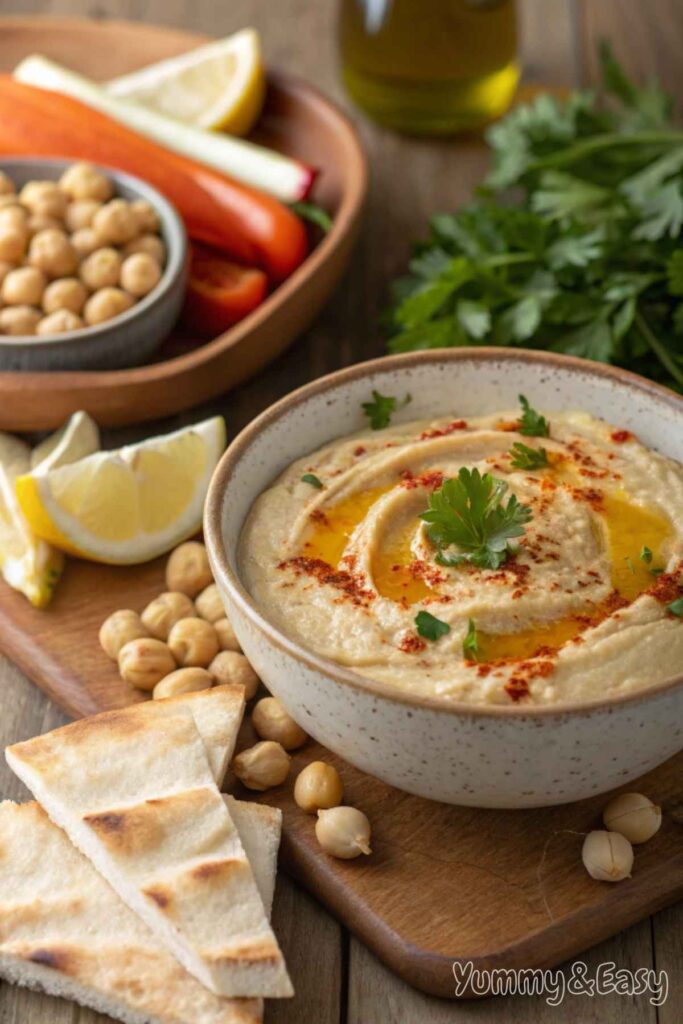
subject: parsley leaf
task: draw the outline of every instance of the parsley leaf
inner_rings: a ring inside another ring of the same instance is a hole
[[[303,220],[306,220],[315,225],[325,234],[328,234],[332,227],[333,222],[331,216],[324,208],[317,204],[301,200],[290,204],[290,209]]]
[[[667,606],[667,611],[680,618],[683,618],[683,595],[675,600]]]
[[[508,488],[507,483],[487,473],[482,476],[477,469],[472,470],[462,467],[457,478],[448,479],[430,495],[428,509],[419,517],[429,524],[427,535],[438,551],[436,559],[441,565],[454,566],[466,561],[480,568],[498,569],[511,553],[508,541],[524,534],[524,526],[532,517],[531,509],[518,501],[515,495],[510,495],[506,505],[503,500]],[[446,551],[451,547],[459,549],[455,552]]]
[[[530,436],[549,437],[549,425],[547,421],[544,417],[531,407],[528,401],[524,395],[519,395],[519,401],[522,407],[522,413],[519,424],[519,432],[526,436]]]
[[[369,418],[371,429],[376,430],[385,428],[390,424],[392,415],[398,406],[397,398],[390,396],[384,396],[374,389],[372,392],[372,401],[362,403],[362,407],[364,414]],[[412,399],[410,395],[407,394],[400,405],[407,405]]]
[[[451,628],[449,624],[437,618],[426,611],[420,611],[416,616],[414,621],[419,635],[424,638],[432,641],[436,641],[441,637],[449,633]]]
[[[547,451],[543,448],[535,449],[528,447],[520,442],[516,442],[509,453],[513,456],[511,464],[514,468],[533,470],[544,468],[548,466],[548,458]]]
[[[324,486],[322,482],[315,474],[311,473],[306,473],[301,476],[301,481],[310,485],[317,489],[323,489]]]
[[[476,661],[478,656],[479,650],[478,638],[476,626],[474,620],[470,618],[468,624],[468,629],[465,637],[463,641],[463,653],[466,660],[471,661]]]
[[[650,548],[644,545],[643,546],[639,556],[642,561],[647,564],[651,563],[653,558],[653,554]]]

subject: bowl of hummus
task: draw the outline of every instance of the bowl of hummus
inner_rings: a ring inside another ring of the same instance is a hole
[[[390,357],[352,367],[307,385],[270,408],[235,439],[217,469],[207,501],[205,529],[213,569],[239,641],[263,680],[307,732],[358,767],[408,792],[447,802],[493,807],[540,806],[579,799],[631,781],[683,748],[683,398],[621,370],[545,353],[465,349]]]

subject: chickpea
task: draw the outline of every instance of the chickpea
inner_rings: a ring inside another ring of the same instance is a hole
[[[225,611],[218,587],[215,583],[210,583],[197,597],[195,601],[196,613],[202,618],[209,622],[214,623],[219,620],[225,618]]]
[[[0,207],[0,225],[5,226],[10,226],[18,225],[21,227],[26,227],[28,223],[28,211],[15,200]]]
[[[150,256],[143,253],[139,253],[127,257],[121,267],[121,284],[124,289],[137,297],[141,297],[149,293],[158,283],[161,277],[161,269],[157,261]]]
[[[11,270],[6,276],[2,284],[2,301],[7,305],[25,305],[36,306],[40,305],[47,282],[43,272],[35,267],[27,266]]]
[[[38,310],[28,306],[15,306],[0,310],[0,333],[13,336],[29,336],[35,334],[37,326],[41,319],[41,315]]]
[[[84,285],[92,292],[102,288],[118,285],[121,271],[121,257],[114,247],[103,247],[96,250],[89,255],[84,260],[79,269],[79,276]]]
[[[60,310],[67,310],[80,315],[88,295],[86,288],[76,277],[58,279],[47,285],[42,297],[42,307],[46,314],[50,314]]]
[[[339,805],[343,798],[343,783],[337,771],[333,766],[321,761],[315,761],[306,766],[297,777],[294,789],[294,799],[298,806],[309,813],[313,813],[321,809],[327,809]]]
[[[212,677],[205,669],[196,667],[178,669],[166,676],[154,686],[153,699],[163,699],[176,696],[190,692],[194,692],[211,688],[213,681]]]
[[[28,256],[28,262],[42,270],[49,278],[59,278],[73,275],[76,269],[78,261],[78,256],[65,232],[59,229],[49,228],[36,233],[31,240]]]
[[[62,230],[63,226],[62,222],[55,218],[36,214],[31,214],[26,221],[26,225],[30,239],[41,231],[51,229],[55,229]]]
[[[10,177],[4,172],[0,170],[0,195],[13,195],[16,191],[14,183]]]
[[[324,851],[340,859],[353,859],[361,854],[368,855],[372,852],[369,844],[371,832],[370,824],[366,814],[355,808],[346,806],[319,810],[315,829],[316,837]]]
[[[585,867],[590,876],[597,880],[609,882],[617,882],[631,876],[634,856],[632,846],[628,839],[619,832],[596,830],[586,834],[582,848],[582,859]]]
[[[67,207],[64,220],[68,231],[73,232],[84,228],[91,227],[95,214],[101,208],[102,203],[94,199],[80,199],[70,202]]]
[[[255,696],[259,683],[259,678],[245,656],[234,651],[221,651],[213,659],[208,667],[217,684],[221,685],[230,684],[243,686],[245,691],[245,700],[249,701]]]
[[[82,329],[85,326],[83,320],[75,313],[66,309],[60,309],[42,318],[37,325],[36,332],[39,335],[49,335],[61,333],[66,333]]]
[[[279,742],[284,749],[288,751],[302,746],[307,740],[307,735],[290,715],[279,701],[272,697],[265,697],[257,702],[252,712],[252,723],[256,732],[261,739]]]
[[[119,671],[122,679],[138,689],[152,691],[158,682],[175,670],[176,666],[172,655],[167,645],[158,639],[144,637],[128,641],[121,649],[118,656]]]
[[[632,844],[638,844],[646,842],[659,830],[662,820],[661,808],[653,803],[648,797],[641,794],[631,792],[620,794],[609,802],[603,812],[603,822],[607,830],[620,833]]]
[[[192,617],[188,617],[179,620],[172,626],[168,636],[168,645],[177,663],[182,666],[193,666],[208,667],[219,650],[218,640],[212,625],[203,619]]]
[[[201,542],[189,541],[178,546],[170,555],[166,567],[166,581],[167,589],[171,591],[179,591],[193,598],[208,586],[213,580],[205,546]]]
[[[139,233],[155,233],[159,231],[160,225],[160,219],[158,214],[154,207],[147,201],[143,199],[138,199],[131,202],[130,207],[137,221],[138,229]]]
[[[86,162],[78,162],[67,168],[62,175],[59,182],[60,187],[66,195],[75,200],[96,200],[100,202],[105,202],[110,199],[113,194],[113,185],[109,178],[101,171],[91,164]]]
[[[84,258],[97,250],[100,246],[99,240],[94,230],[90,227],[80,229],[74,232],[71,237],[71,243],[79,258]]]
[[[289,773],[291,759],[279,743],[268,741],[258,743],[249,749],[243,751],[234,758],[232,766],[235,776],[248,788],[258,791],[263,791],[283,783]]]
[[[93,219],[92,226],[103,244],[109,244],[120,245],[129,242],[139,234],[138,221],[129,204],[125,199],[115,198],[108,202],[97,211]]]
[[[195,616],[195,608],[193,602],[186,595],[179,592],[167,592],[161,594],[146,606],[141,615],[141,620],[149,632],[158,639],[167,640],[170,630],[175,623],[184,618],[190,618]]]
[[[217,634],[222,651],[241,652],[241,647],[228,617],[217,620],[213,624]]]
[[[148,633],[139,616],[135,611],[128,609],[114,611],[103,623],[99,632],[99,641],[105,653],[113,660],[117,660],[120,650],[129,641],[146,637]]]
[[[164,243],[157,235],[149,234],[145,234],[133,240],[125,245],[122,251],[124,258],[136,253],[144,253],[150,255],[161,266],[165,265],[166,257],[166,249]]]
[[[66,194],[62,191],[57,183],[49,181],[30,181],[20,190],[19,197],[21,203],[29,209],[32,213],[42,217],[50,217],[62,221],[66,212],[67,198]]]
[[[25,224],[14,223],[16,224],[0,224],[0,260],[7,261],[13,263],[19,263],[24,257],[29,237],[28,230]]]
[[[12,263],[5,261],[0,261],[0,286],[3,282],[8,273],[14,269],[14,265]]]
[[[112,287],[106,287],[97,291],[87,300],[84,310],[84,319],[89,326],[96,325],[118,316],[130,308],[133,303],[132,299],[120,289]]]

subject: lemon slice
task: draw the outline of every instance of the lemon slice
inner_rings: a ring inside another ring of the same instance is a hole
[[[266,88],[259,36],[254,29],[245,29],[227,38],[210,43],[173,58],[167,59],[111,81],[106,88],[111,95],[130,100],[196,127],[243,135],[252,127],[262,108]]]
[[[204,501],[212,473],[225,446],[225,426],[222,417],[214,417],[199,424],[114,451],[98,452],[71,464],[43,471],[41,467],[17,478],[16,491],[20,506],[30,526],[36,534],[68,553],[101,562],[124,564],[143,562],[158,556],[198,530],[201,524]]]
[[[43,607],[48,604],[62,572],[64,559],[62,554],[32,532],[21,511],[15,491],[15,482],[18,476],[29,471],[31,455],[30,447],[19,439],[7,434],[0,434],[0,570],[5,580],[10,586],[24,594],[34,606]]]
[[[43,472],[78,460],[98,451],[100,447],[99,429],[94,420],[85,411],[78,411],[58,430],[46,438],[33,449],[30,458],[30,468],[35,469],[40,465]]]

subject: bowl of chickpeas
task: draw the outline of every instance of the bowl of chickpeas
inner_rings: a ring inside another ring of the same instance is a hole
[[[0,160],[0,370],[27,371],[116,369],[147,362],[172,329],[182,306],[187,276],[188,248],[184,225],[173,207],[158,191],[141,180],[113,169],[63,160],[37,159]]]

